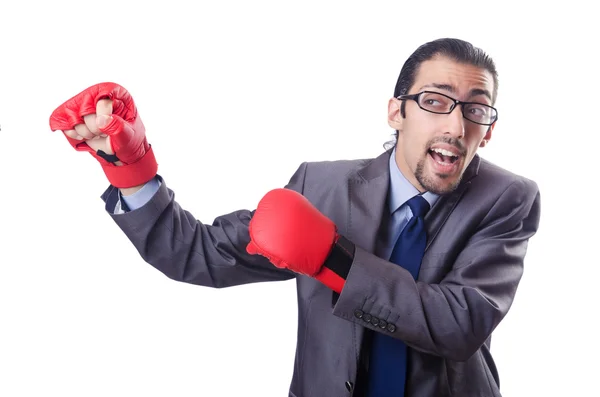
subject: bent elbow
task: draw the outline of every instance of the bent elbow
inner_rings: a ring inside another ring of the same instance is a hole
[[[464,362],[468,360],[479,350],[480,346],[468,346],[452,347],[446,350],[442,355],[445,359],[457,362]]]

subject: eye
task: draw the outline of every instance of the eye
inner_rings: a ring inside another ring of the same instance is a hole
[[[420,100],[421,106],[427,109],[438,112],[442,112],[446,111],[451,108],[453,104],[452,100],[438,93],[426,92],[421,96]]]
[[[441,104],[441,102],[435,99],[427,99],[423,102],[426,104],[432,106]]]
[[[490,108],[487,107],[482,105],[476,105],[471,104],[467,110],[467,111],[470,115],[476,118],[482,119],[487,117],[490,112]]]

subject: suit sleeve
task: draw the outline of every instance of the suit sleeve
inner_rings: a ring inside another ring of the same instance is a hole
[[[465,361],[474,354],[488,338],[507,313],[512,303],[523,272],[523,264],[529,239],[537,232],[540,215],[540,196],[536,183],[525,180],[520,180],[512,183],[495,203],[458,256],[443,280],[437,284],[428,284],[414,280],[408,271],[356,247],[355,255],[343,290],[334,308],[334,315],[402,340],[416,350],[458,361]],[[370,316],[376,316],[378,321],[369,321]]]
[[[216,288],[220,288],[256,282],[276,281],[295,278],[295,273],[271,265],[266,258],[258,255],[251,255],[246,252],[246,247],[250,240],[247,228],[254,211],[239,210],[216,218],[212,224],[205,224],[196,219],[192,214],[180,207],[176,201],[174,192],[168,188],[163,179],[158,175],[160,185],[150,200],[138,208],[123,210],[118,188],[111,186],[102,195],[108,213],[133,244],[144,260],[168,277],[177,281]],[[286,187],[301,191],[303,180],[302,165]]]

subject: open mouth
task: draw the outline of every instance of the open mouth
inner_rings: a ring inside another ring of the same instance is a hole
[[[433,171],[440,176],[444,175],[448,176],[455,173],[459,171],[459,166],[461,163],[462,154],[457,150],[449,150],[450,148],[446,149],[439,147],[431,147],[427,152],[432,161]]]
[[[456,154],[448,150],[441,148],[433,148],[428,150],[428,154],[432,157],[434,161],[444,166],[449,166],[453,164],[459,160],[459,155]]]

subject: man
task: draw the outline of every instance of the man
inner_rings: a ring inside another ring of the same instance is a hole
[[[521,277],[528,241],[537,231],[540,214],[540,198],[537,184],[481,159],[475,152],[489,142],[499,114],[493,106],[497,95],[497,73],[493,62],[484,52],[459,39],[440,39],[420,46],[404,64],[388,108],[388,123],[396,132],[396,145],[376,158],[367,160],[303,163],[285,188],[269,191],[259,203],[255,211],[241,210],[216,218],[212,225],[200,223],[173,200],[173,193],[157,173],[156,161],[131,95],[122,87],[109,82],[90,87],[56,109],[49,120],[52,130],[62,130],[75,149],[88,152],[99,161],[111,185],[102,196],[109,212],[146,261],[174,280],[218,288],[254,282],[295,278],[298,290],[299,327],[295,366],[289,396],[500,396],[498,375],[490,351],[491,333],[508,312]]]

